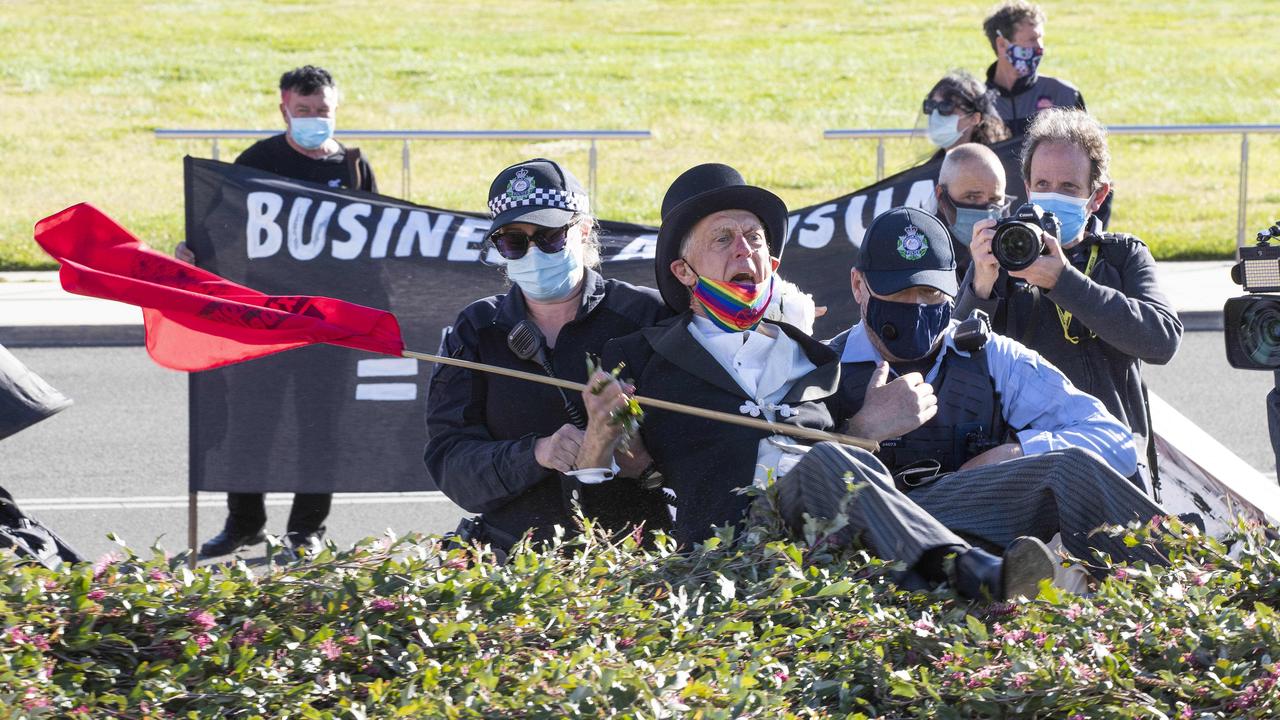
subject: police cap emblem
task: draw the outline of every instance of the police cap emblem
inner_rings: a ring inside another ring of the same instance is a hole
[[[505,194],[509,198],[513,200],[523,200],[532,195],[537,186],[535,178],[530,175],[527,169],[521,168],[508,183]]]
[[[914,224],[908,224],[904,229],[904,234],[898,238],[897,251],[906,260],[914,261],[923,257],[927,252],[929,247],[927,239]]]

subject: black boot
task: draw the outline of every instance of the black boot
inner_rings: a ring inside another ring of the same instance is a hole
[[[201,545],[199,556],[203,558],[219,557],[230,554],[243,547],[264,542],[266,538],[262,528],[249,533],[228,524],[218,535]]]
[[[1016,539],[1006,548],[1003,557],[997,557],[979,548],[969,548],[955,558],[951,581],[952,587],[961,595],[973,600],[990,599],[1009,600],[1020,596],[1034,598],[1038,593],[1040,580],[1054,578],[1055,562],[1047,547],[1037,538],[1024,536]]]

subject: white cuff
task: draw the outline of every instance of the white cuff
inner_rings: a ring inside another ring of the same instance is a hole
[[[611,458],[609,468],[584,468],[576,469],[566,472],[565,475],[576,478],[580,482],[584,484],[593,485],[600,484],[613,479],[618,475],[620,469],[616,462]]]

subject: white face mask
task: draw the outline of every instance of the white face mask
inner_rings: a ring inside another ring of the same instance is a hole
[[[940,148],[945,149],[951,147],[964,135],[958,128],[960,116],[957,112],[950,115],[943,115],[936,109],[929,115],[927,133],[930,141]]]

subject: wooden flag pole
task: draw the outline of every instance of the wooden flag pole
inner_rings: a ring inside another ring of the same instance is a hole
[[[829,441],[862,448],[874,452],[879,449],[878,443],[862,438],[797,426],[775,423],[764,420],[686,405],[637,395],[633,397],[640,405],[684,414],[813,441]],[[406,350],[401,354],[405,357],[515,378],[581,392],[587,390],[587,385],[572,381],[455,358]]]

